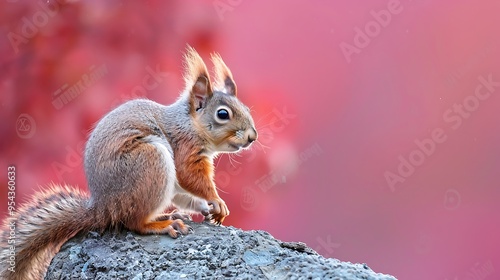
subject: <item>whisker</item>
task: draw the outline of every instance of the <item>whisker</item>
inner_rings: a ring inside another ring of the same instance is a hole
[[[216,186],[216,189],[221,192],[227,194],[229,194],[229,192],[222,189]]]
[[[265,118],[273,113],[272,111],[260,117],[255,123],[257,124]]]
[[[256,143],[259,144],[259,145],[262,149],[265,154],[266,152],[266,148],[269,149],[270,149],[270,147],[263,144],[258,140],[256,140]]]
[[[217,162],[216,160],[215,168],[217,168],[221,160],[221,157],[217,157]]]
[[[273,121],[261,126],[257,125],[259,124],[257,122],[256,125],[257,130],[261,129],[276,123],[280,121],[280,119],[277,119]]]
[[[240,157],[243,157],[242,153],[236,153],[232,155],[242,158]]]
[[[237,163],[240,164],[242,163],[236,160],[230,156],[230,157],[232,161]],[[234,155],[234,154],[233,153],[233,155]]]
[[[231,155],[228,155],[229,160],[232,167],[236,167],[234,163],[236,163],[240,164],[241,163],[233,159]]]
[[[228,158],[230,163],[232,167],[235,167],[232,161],[231,155],[229,154],[228,153]]]
[[[269,131],[262,131],[264,132],[259,132],[259,136],[263,136],[262,135],[266,136],[270,136],[274,135],[273,132]]]

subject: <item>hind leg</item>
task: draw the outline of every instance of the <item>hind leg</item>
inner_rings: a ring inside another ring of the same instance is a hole
[[[110,210],[116,209],[120,212],[114,214],[114,219],[125,225],[129,229],[137,232],[141,234],[168,234],[172,237],[176,238],[179,234],[188,234],[190,228],[180,219],[163,219],[161,214],[165,209],[171,205],[175,189],[176,176],[173,158],[169,144],[163,139],[156,136],[150,135],[141,139],[139,143],[116,163],[118,172],[114,175],[115,182],[123,185],[119,188],[113,188],[119,191],[116,199]],[[105,194],[109,196],[113,194]]]
[[[191,231],[191,227],[187,225],[180,219],[171,220],[153,221],[146,222],[141,225],[141,229],[138,232],[142,234],[167,234],[173,238],[177,238],[179,234],[187,235]]]

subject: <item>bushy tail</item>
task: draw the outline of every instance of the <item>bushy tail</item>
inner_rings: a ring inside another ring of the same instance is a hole
[[[46,190],[35,194],[32,199],[21,207],[11,216],[6,219],[0,231],[0,279],[43,279],[49,265],[52,259],[66,241],[82,230],[90,230],[92,226],[92,218],[88,209],[89,195],[76,189],[66,186],[52,185]]]

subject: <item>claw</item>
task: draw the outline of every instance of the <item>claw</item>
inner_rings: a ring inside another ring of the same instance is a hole
[[[211,215],[209,219],[211,222],[217,224],[215,225],[220,225],[223,221],[225,217],[229,215],[229,211],[226,204],[225,203],[222,199],[218,198],[215,199],[207,201],[209,206],[211,205],[212,206],[209,212],[210,212]]]
[[[208,202],[209,206],[212,206],[212,208],[210,212],[210,213],[215,214],[213,213],[217,214],[221,212],[221,209],[218,202],[216,201],[210,201]]]
[[[180,235],[185,235],[189,233],[192,228],[188,225],[184,224],[184,222],[180,219],[175,219],[172,223],[166,230],[169,235],[173,238],[175,239],[176,238]]]
[[[176,239],[178,236],[178,232],[171,226],[170,226],[166,228],[166,230],[168,234],[171,238]]]

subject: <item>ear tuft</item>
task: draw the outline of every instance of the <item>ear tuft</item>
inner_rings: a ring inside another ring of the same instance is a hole
[[[184,77],[186,88],[190,95],[191,113],[205,106],[207,101],[212,95],[212,89],[206,65],[205,64],[199,54],[192,47],[188,45],[184,57],[184,62],[185,70]]]
[[[237,88],[230,70],[226,65],[218,53],[211,53],[211,59],[214,65],[215,87],[217,89],[232,95],[236,96],[237,92]]]

